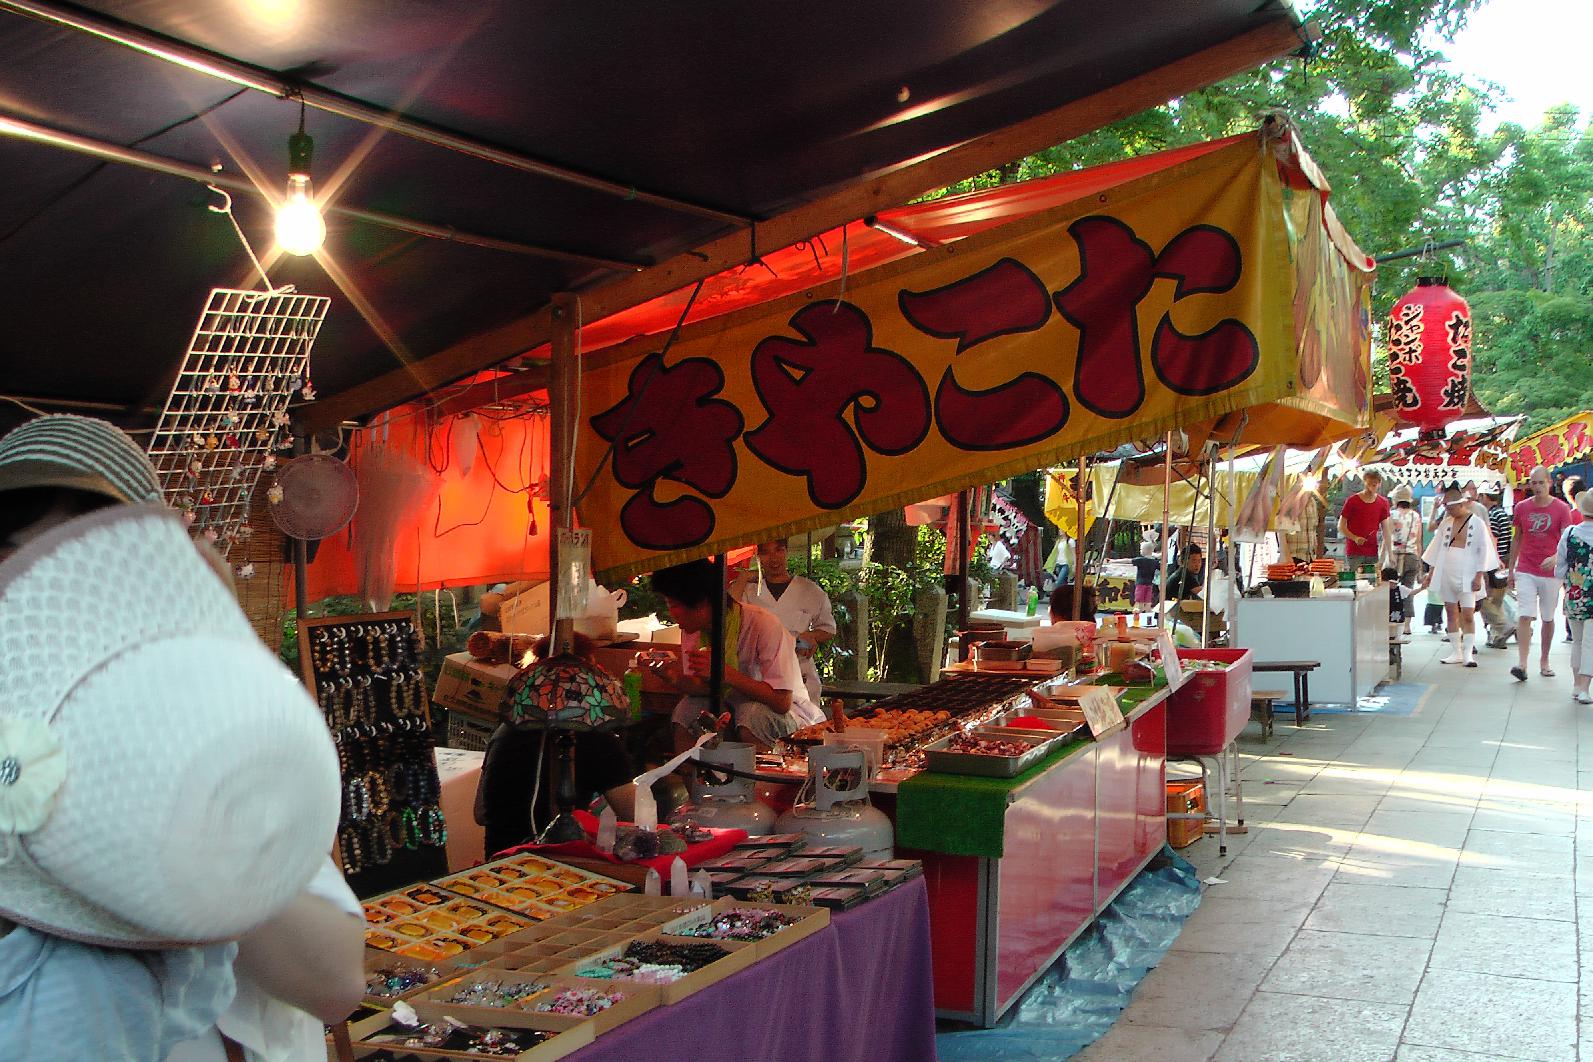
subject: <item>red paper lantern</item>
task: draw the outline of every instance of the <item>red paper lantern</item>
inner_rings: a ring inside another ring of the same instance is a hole
[[[1468,400],[1471,353],[1471,324],[1468,304],[1447,285],[1446,279],[1422,277],[1415,288],[1398,300],[1390,310],[1387,326],[1390,377],[1395,411],[1400,420],[1422,429],[1422,435],[1442,435],[1444,426],[1463,415]]]

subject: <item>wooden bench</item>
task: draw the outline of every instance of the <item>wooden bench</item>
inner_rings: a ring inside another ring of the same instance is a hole
[[[1310,716],[1310,703],[1308,681],[1310,672],[1321,666],[1320,661],[1308,660],[1293,660],[1291,661],[1257,661],[1252,664],[1252,673],[1268,673],[1291,672],[1293,681],[1296,726],[1303,726]]]
[[[1263,738],[1271,737],[1274,725],[1274,702],[1286,698],[1288,693],[1282,690],[1253,690],[1251,696],[1251,711],[1253,717],[1258,716],[1261,724]]]

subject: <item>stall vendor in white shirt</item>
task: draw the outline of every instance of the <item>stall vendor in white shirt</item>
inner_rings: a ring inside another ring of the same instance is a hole
[[[795,648],[808,698],[815,706],[822,703],[821,683],[813,657],[817,647],[835,636],[836,626],[829,598],[818,584],[810,579],[795,575],[789,570],[787,541],[783,539],[759,544],[757,548],[759,570],[757,578],[748,576],[738,581],[732,590],[732,596],[738,600],[764,609],[774,614],[795,638]]]
[[[809,699],[801,675],[793,637],[773,614],[758,606],[727,600],[725,618],[725,704],[732,710],[737,739],[766,748],[800,728],[824,720],[822,711]],[[710,637],[715,593],[729,597],[715,568],[708,561],[694,561],[653,572],[652,588],[666,599],[670,616],[683,629],[681,661],[667,660],[656,667],[664,679],[684,694],[672,715],[677,751],[682,751],[696,741],[698,718],[707,707],[711,650],[704,644]]]
[[[1486,574],[1499,566],[1499,559],[1486,521],[1474,512],[1473,503],[1456,482],[1443,490],[1444,514],[1422,558],[1431,567],[1421,588],[1430,588],[1444,604],[1450,631],[1461,633],[1459,642],[1441,663],[1475,667],[1473,622],[1475,605],[1483,595]]]

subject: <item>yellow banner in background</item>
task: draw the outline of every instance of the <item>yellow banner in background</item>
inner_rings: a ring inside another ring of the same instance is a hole
[[[1509,473],[1512,484],[1525,482],[1533,468],[1541,465],[1551,470],[1561,465],[1577,462],[1593,453],[1593,412],[1584,411],[1520,440],[1510,448]]]
[[[1275,166],[1258,141],[1243,142],[1086,199],[850,278],[842,298],[834,284],[686,328],[665,354],[655,336],[585,356],[576,482],[592,484],[578,514],[593,533],[593,565],[606,582],[738,545],[878,512],[1289,395],[1296,385],[1292,274],[1281,190]]]

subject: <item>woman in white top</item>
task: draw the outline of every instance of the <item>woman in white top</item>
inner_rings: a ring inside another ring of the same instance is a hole
[[[815,649],[835,636],[836,626],[829,598],[816,582],[789,572],[788,545],[784,539],[759,544],[757,548],[760,578],[745,580],[736,587],[734,595],[740,601],[760,607],[774,614],[795,638],[802,678],[810,701],[814,704],[822,704],[820,681],[813,658]]]

